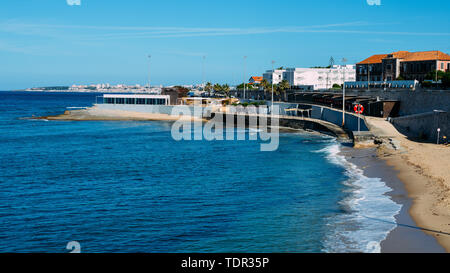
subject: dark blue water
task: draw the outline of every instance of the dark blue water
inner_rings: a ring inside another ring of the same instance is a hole
[[[348,187],[343,183],[349,176],[343,166],[331,163],[326,154],[317,152],[333,145],[333,140],[325,137],[302,134],[282,134],[279,149],[274,152],[260,152],[260,143],[256,141],[174,141],[170,135],[171,124],[166,122],[84,122],[32,120],[20,118],[62,113],[68,107],[91,106],[99,94],[65,93],[34,93],[0,92],[0,252],[68,252],[65,245],[70,241],[79,241],[83,252],[318,252],[327,250],[326,242],[336,230],[332,220],[348,213],[341,201],[349,197]]]

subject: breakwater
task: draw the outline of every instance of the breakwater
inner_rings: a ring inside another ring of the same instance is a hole
[[[342,141],[350,141],[350,135],[344,130],[340,127],[332,123],[326,121],[309,118],[296,117],[290,116],[282,116],[274,116],[274,118],[278,119],[277,123],[279,127],[284,127],[293,129],[297,129],[314,131],[330,135],[336,137]],[[212,118],[219,114],[223,115],[223,120],[225,124],[231,119],[233,124],[238,124],[241,119],[243,125],[244,123],[246,127],[250,126],[252,117],[257,123],[255,125],[259,126],[261,119],[256,119],[256,115],[243,114],[235,113],[219,113],[215,112],[217,113],[212,113]],[[265,118],[268,126],[271,126],[273,124],[271,115],[265,116],[258,116]]]

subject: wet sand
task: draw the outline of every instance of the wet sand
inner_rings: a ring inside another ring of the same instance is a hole
[[[385,161],[377,157],[377,152],[376,148],[366,149],[361,149],[343,148],[343,154],[346,156],[347,160],[361,168],[364,172],[364,175],[368,177],[376,177],[381,178],[392,191],[386,194],[395,202],[402,205],[402,208],[398,215],[395,216],[397,227],[389,233],[387,237],[381,244],[381,253],[444,253],[445,249],[440,245],[434,237],[415,227],[418,226],[409,213],[412,204],[412,200],[408,195],[403,182],[398,177],[398,172],[393,167],[388,165]],[[369,219],[366,221],[377,221]]]
[[[450,147],[446,146],[429,143],[422,143],[408,139],[407,137],[401,134],[388,122],[380,118],[366,118],[372,130],[376,135],[384,138],[383,144],[378,147],[377,152],[377,156],[382,159],[397,172],[397,176],[403,183],[405,189],[412,201],[409,207],[409,212],[415,222],[421,227],[433,231],[424,231],[429,235],[433,236],[446,251],[450,253]]]

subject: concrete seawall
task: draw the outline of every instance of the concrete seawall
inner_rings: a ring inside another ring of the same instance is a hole
[[[326,121],[309,118],[294,117],[288,116],[275,116],[278,120],[278,126],[283,127],[294,129],[309,130],[326,134],[336,137],[343,142],[351,142],[351,134],[344,130],[340,127],[331,123]],[[251,118],[255,124],[251,124],[257,126],[261,125],[261,120],[257,120],[258,115],[254,115],[230,113],[213,113],[212,118],[219,114],[223,114],[223,121],[225,124],[228,120],[232,119],[234,125],[239,124],[239,119],[242,120],[246,127],[250,126]],[[272,124],[271,115],[264,116],[260,114],[259,118],[265,118],[264,126],[265,125],[271,126]]]
[[[436,111],[426,113],[404,116],[391,119],[391,123],[394,125],[397,130],[403,134],[412,138],[428,140],[433,142],[437,140],[437,128],[441,129],[440,135],[441,141],[443,136],[450,137],[450,115],[448,112]]]
[[[342,111],[328,107],[310,104],[288,103],[276,103],[280,108],[280,113],[285,116],[285,109],[294,108],[298,107],[304,109],[308,108],[311,109],[311,114],[310,118],[325,121],[333,124],[337,126],[342,126]],[[346,112],[345,117],[345,124],[344,128],[348,131],[358,131],[358,122],[360,127],[360,131],[369,131],[369,129],[362,115],[360,121],[358,116],[351,113]]]
[[[382,100],[395,100],[400,101],[399,110],[400,117],[392,118],[391,121],[395,128],[403,134],[411,138],[435,142],[437,138],[437,129],[440,128],[441,130],[440,136],[450,136],[450,90],[423,90],[419,89],[414,91],[410,90],[395,90],[391,91],[375,90],[368,91],[366,90],[350,90],[345,93],[350,96],[373,97]],[[339,122],[339,118],[334,114],[326,118],[333,123]],[[354,125],[350,118],[347,123],[352,124],[347,127],[353,131],[356,131]],[[342,94],[342,91],[336,91],[335,94]],[[439,110],[439,112],[434,111]]]
[[[441,128],[440,136],[450,136],[450,91],[446,90],[442,91],[434,91],[418,90],[414,91],[406,90],[399,90],[397,91],[350,91],[349,95],[370,96],[375,96],[381,99],[392,100],[396,100],[400,101],[399,113],[400,117],[392,118],[391,122],[399,132],[413,139],[418,139],[433,142],[437,141],[437,129]]]
[[[444,90],[438,91],[434,90],[430,91],[422,90],[410,91],[412,90],[404,90],[386,91],[378,90],[370,91],[364,90],[366,91],[347,91],[346,94],[350,95],[380,97],[380,99],[391,100],[396,100],[400,101],[399,115],[402,116],[431,112],[434,110],[441,110],[450,112],[450,90]]]

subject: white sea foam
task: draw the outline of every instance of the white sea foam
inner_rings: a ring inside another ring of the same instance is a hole
[[[402,207],[385,194],[393,190],[385,184],[380,178],[370,178],[365,176],[362,170],[352,163],[346,160],[344,156],[340,154],[340,144],[336,142],[319,151],[327,154],[327,158],[330,162],[343,167],[348,178],[344,183],[347,188],[348,197],[343,200],[340,204],[345,212],[338,215],[330,219],[328,225],[328,233],[324,241],[324,252],[363,252],[376,253],[380,252],[381,248],[380,244],[395,227],[395,217],[399,212]]]

